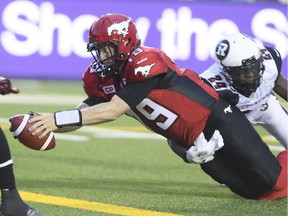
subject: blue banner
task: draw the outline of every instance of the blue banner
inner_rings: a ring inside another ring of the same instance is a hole
[[[258,42],[265,45],[275,47],[280,51],[283,61],[282,72],[287,78],[287,54],[288,50],[287,35],[287,5],[276,3],[235,3],[224,1],[156,1],[133,1],[79,0],[68,1],[64,0],[41,1],[43,0],[23,1],[0,0],[0,75],[12,78],[51,79],[81,79],[82,73],[92,60],[92,56],[86,50],[88,30],[93,21],[98,17],[104,14],[114,12],[122,13],[131,17],[137,25],[142,44],[162,49],[182,67],[187,67],[199,73],[203,71],[212,64],[215,46],[223,34],[238,31],[248,34]]]

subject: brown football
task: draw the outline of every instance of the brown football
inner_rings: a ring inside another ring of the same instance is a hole
[[[11,124],[10,126],[10,130],[13,134],[14,138],[18,139],[20,143],[21,143],[27,147],[36,150],[46,151],[54,148],[56,144],[55,139],[53,132],[48,133],[46,136],[40,139],[38,138],[40,134],[36,134],[34,137],[28,129],[32,125],[27,121],[34,116],[27,114],[19,114],[10,118],[9,120]]]

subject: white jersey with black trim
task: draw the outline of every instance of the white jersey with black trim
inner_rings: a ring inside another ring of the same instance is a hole
[[[270,53],[267,49],[263,48],[263,54],[265,70],[264,70],[261,84],[253,94],[248,98],[242,95],[235,90],[230,84],[226,77],[221,73],[221,69],[219,67],[216,63],[211,66],[199,76],[206,79],[214,88],[216,91],[228,89],[232,90],[234,93],[238,93],[239,97],[239,101],[236,106],[247,116],[251,123],[255,124],[260,125],[264,128],[278,140],[286,150],[288,147],[288,138],[287,134],[288,118],[287,111],[282,106],[275,96],[272,93],[278,74],[277,66],[275,62]]]
[[[262,81],[260,85],[255,92],[251,94],[249,98],[246,97],[237,92],[230,84],[226,77],[221,73],[221,70],[217,64],[215,63],[202,73],[201,72],[200,76],[208,80],[211,84],[217,91],[220,90],[229,89],[239,94],[239,101],[237,106],[242,112],[246,113],[248,117],[252,115],[262,109],[262,108],[267,102],[275,85],[275,82],[278,76],[278,72],[277,67],[275,62],[272,57],[271,59],[264,59],[263,63],[265,67],[263,74]]]

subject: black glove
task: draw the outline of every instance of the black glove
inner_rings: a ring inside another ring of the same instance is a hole
[[[11,93],[17,94],[19,93],[19,89],[15,87],[13,87],[9,79],[8,79],[4,77],[0,77],[0,94],[3,95]]]

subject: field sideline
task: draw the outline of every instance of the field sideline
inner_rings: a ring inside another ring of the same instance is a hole
[[[138,209],[130,207],[120,206],[95,202],[91,202],[83,200],[73,199],[66,198],[46,195],[20,191],[20,193],[24,200],[28,201],[35,202],[52,205],[67,207],[92,211],[101,212],[119,215],[132,216],[182,216],[178,214],[176,214],[160,212],[145,210]]]
[[[0,101],[1,109],[0,124],[4,131],[11,147],[17,186],[23,197],[30,205],[41,212],[43,216],[110,216],[114,215],[149,216],[221,216],[253,216],[257,215],[270,216],[287,216],[287,199],[270,202],[245,200],[237,196],[205,175],[197,165],[186,164],[168,149],[166,141],[162,137],[150,132],[137,122],[125,116],[113,122],[95,126],[84,127],[77,131],[65,134],[56,134],[57,147],[53,150],[42,152],[28,149],[15,140],[9,130],[9,123],[8,118],[16,114],[34,111],[53,112],[59,110],[74,108],[85,98],[80,82],[71,81],[12,80],[13,84],[21,89],[20,95],[9,95],[2,97]],[[260,128],[256,128],[276,156],[282,148],[275,139]]]

